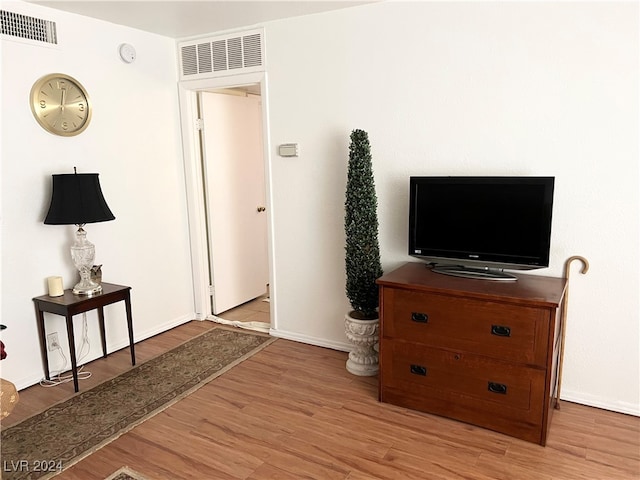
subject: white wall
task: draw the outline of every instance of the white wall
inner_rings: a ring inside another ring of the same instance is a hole
[[[583,254],[592,264],[588,275],[572,274],[563,398],[639,415],[639,325],[638,68],[638,5],[634,3],[391,2],[369,5],[266,24],[270,144],[273,148],[271,184],[275,258],[276,335],[346,349],[342,318],[349,307],[344,292],[343,208],[349,131],[358,127],[370,133],[379,198],[380,238],[385,271],[411,259],[406,254],[408,175],[555,175],[557,183],[550,268],[539,273],[560,277],[565,258]],[[99,171],[105,195],[117,218],[112,222],[88,226],[89,239],[97,245],[97,263],[104,263],[105,280],[132,285],[136,339],[189,319],[193,312],[177,103],[174,43],[166,38],[30,5],[18,4],[23,9],[59,21],[60,47],[53,49],[2,40],[2,322],[10,327],[1,334],[10,356],[1,362],[2,376],[22,386],[42,376],[31,297],[46,293],[45,277],[62,273],[69,288],[74,274],[67,252],[74,228],[42,225],[50,193],[51,173]],[[57,70],[78,78],[87,88],[96,108],[90,127],[78,137],[58,138],[43,131],[31,116],[27,97],[35,78]],[[123,309],[109,306],[110,344],[122,346],[126,341]],[[130,66],[120,62],[115,49],[124,40],[137,46],[138,60]],[[300,142],[300,158],[277,157],[278,144]],[[96,317],[89,317],[91,344],[97,346]],[[47,315],[47,327],[64,332],[61,320]]]
[[[387,272],[411,258],[406,255],[409,175],[551,175],[557,177],[550,267],[537,273],[562,277],[564,260],[573,255],[585,255],[592,267],[587,275],[572,274],[562,398],[639,415],[639,305],[638,86],[638,3],[393,2],[375,4],[266,24],[266,38],[272,156],[277,314],[276,335],[344,348],[343,317],[348,308],[344,293],[343,208],[349,133],[356,127],[369,131],[379,200],[380,236],[383,264]],[[285,142],[300,142],[300,158],[278,158],[275,148]]]
[[[52,174],[73,172],[74,165],[80,173],[97,172],[108,204],[116,217],[115,221],[87,225],[88,239],[96,245],[96,263],[103,264],[103,281],[132,286],[132,306],[136,341],[194,318],[184,179],[179,124],[175,41],[167,38],[67,13],[17,2],[3,2],[2,9],[56,21],[59,41],[58,47],[39,46],[31,42],[2,38],[2,124],[1,128],[2,192],[2,323],[9,327],[1,334],[9,356],[1,362],[2,376],[22,388],[38,381],[43,374],[32,298],[47,293],[46,276],[62,275],[65,288],[71,288],[78,280],[69,253],[76,227],[43,225],[49,204]],[[93,103],[93,117],[87,129],[79,136],[64,138],[49,134],[36,123],[29,108],[29,89],[39,77],[52,72],[62,72],[77,78],[86,88]],[[129,344],[123,302],[106,308],[108,348],[113,349]],[[91,350],[85,362],[101,355],[96,313],[92,312],[87,315]],[[67,348],[64,318],[46,314],[47,331],[57,331],[66,353]],[[125,64],[118,57],[118,44],[129,42],[137,49],[138,57],[135,63]],[[61,368],[60,356],[51,354],[51,369]],[[76,342],[80,345],[81,319],[79,315],[76,320]]]

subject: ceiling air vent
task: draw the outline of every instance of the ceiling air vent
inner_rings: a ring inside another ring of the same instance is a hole
[[[57,44],[56,26],[55,22],[11,12],[4,10],[0,10],[0,33],[6,35],[53,44]]]
[[[198,73],[197,66],[197,49],[196,45],[186,45],[181,48],[181,52],[182,64],[183,75],[192,75]]]
[[[211,72],[212,68],[211,43],[204,43],[202,44],[198,44],[197,49],[197,53],[198,65],[201,72]]]
[[[260,47],[262,42],[261,41],[261,36],[257,34],[252,35],[248,35],[243,37],[243,49],[245,53],[244,58],[244,67],[252,67],[257,66],[262,64],[262,52]]]
[[[264,71],[264,53],[263,30],[259,29],[210,38],[179,42],[178,47],[180,58],[182,80],[215,77],[239,73],[246,73],[260,71]]]

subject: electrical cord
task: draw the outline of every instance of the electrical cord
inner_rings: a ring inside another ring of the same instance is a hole
[[[55,346],[63,361],[61,369],[54,374],[50,375],[51,380],[43,379],[39,382],[42,387],[54,387],[72,381],[73,377],[72,373],[62,375],[62,373],[66,371],[67,365],[67,359],[62,350],[62,347],[56,343]],[[78,359],[76,363],[80,363],[90,352],[90,344],[88,336],[88,331],[86,313],[83,313],[83,325],[82,342],[77,354]],[[84,369],[84,365],[78,368],[78,380],[86,379],[91,377],[91,372],[82,370]],[[87,350],[86,353],[82,354],[86,346]]]

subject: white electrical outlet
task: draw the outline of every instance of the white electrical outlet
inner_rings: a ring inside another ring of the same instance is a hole
[[[47,343],[49,351],[53,351],[60,347],[58,339],[58,334],[59,333],[55,332],[47,335]]]

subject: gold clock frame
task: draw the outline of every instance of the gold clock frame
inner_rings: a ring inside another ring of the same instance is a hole
[[[88,93],[79,81],[69,75],[61,73],[52,73],[39,78],[32,87],[30,94],[30,105],[33,115],[40,126],[50,133],[66,137],[78,135],[86,129],[90,123],[92,112],[92,106]],[[72,97],[68,103],[66,94],[75,95],[74,89],[78,90],[78,95]],[[60,101],[55,97],[60,91]],[[78,113],[86,111],[86,115],[82,116]],[[80,119],[76,125],[74,116]],[[51,96],[51,103],[46,102]],[[52,84],[55,79],[56,83]]]

